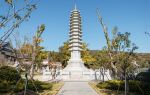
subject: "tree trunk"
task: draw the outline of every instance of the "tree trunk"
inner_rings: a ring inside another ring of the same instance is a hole
[[[55,79],[56,77],[56,69],[54,68],[52,68],[52,79]]]
[[[117,77],[117,68],[114,64],[112,60],[113,60],[112,54],[109,50],[109,56],[111,60],[111,62],[110,63],[113,70],[112,74],[113,72],[114,76],[115,80]]]
[[[99,68],[101,69],[99,70],[102,76],[102,82],[104,82],[104,73],[103,68]]]
[[[97,75],[95,70],[95,80],[97,80]]]
[[[126,72],[125,74],[125,95],[127,95],[127,88],[126,77]]]
[[[104,71],[102,71],[103,75],[102,73],[103,79],[103,83],[105,81],[104,78]]]
[[[32,62],[30,72],[30,76],[31,80],[33,80],[34,74],[34,64]]]
[[[33,41],[33,45],[32,52],[33,50],[32,57],[32,61],[31,63],[30,76],[32,80],[34,76],[34,67],[36,55],[36,44],[34,39],[35,39],[34,37]]]
[[[127,79],[126,72],[125,73],[125,95],[129,95],[129,80]]]

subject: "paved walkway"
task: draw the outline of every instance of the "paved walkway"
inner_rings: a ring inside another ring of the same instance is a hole
[[[88,83],[89,82],[65,82],[65,84],[64,85],[58,93],[57,95],[98,95],[95,90],[92,89]]]

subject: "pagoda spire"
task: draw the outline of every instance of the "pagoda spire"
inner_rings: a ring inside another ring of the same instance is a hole
[[[76,6],[76,2],[75,5],[74,10],[77,10]]]

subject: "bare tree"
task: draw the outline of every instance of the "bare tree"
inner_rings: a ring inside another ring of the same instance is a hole
[[[4,0],[3,2],[2,0],[2,5],[0,6],[0,10],[4,13],[0,15],[0,31],[4,31],[4,33],[0,38],[0,46],[2,45],[13,32],[14,30],[15,32],[15,29],[19,28],[19,27],[23,22],[28,20],[29,19],[31,14],[34,9],[36,9],[36,3],[31,2],[31,0],[21,0],[23,1],[17,0]],[[22,7],[17,6],[20,4],[22,4]],[[2,7],[2,6],[5,7],[5,12]]]
[[[112,67],[115,74],[117,73],[117,67],[116,67],[114,62],[113,61],[112,53],[111,42],[109,37],[107,28],[103,21],[102,16],[101,18],[98,8],[97,11],[98,18],[103,30],[107,44],[108,54],[111,60],[110,62],[111,66]]]
[[[52,79],[53,81],[56,77],[57,65],[52,56],[53,56],[53,53],[51,52],[49,52],[48,57],[48,64],[51,70]]]
[[[32,77],[29,75],[30,70],[29,67],[30,69],[30,64],[27,64],[26,61],[31,59],[29,58],[31,57],[26,57],[24,52],[22,50],[22,46],[26,44],[29,44],[26,38],[23,42],[23,43],[20,41],[18,33],[17,35],[13,35],[15,42],[17,48],[14,49],[13,47],[13,50],[15,54],[16,60],[19,64],[18,65],[20,68],[20,70],[18,70],[17,70],[20,75],[20,71],[21,69],[24,70],[25,70],[25,76],[24,74],[25,78],[24,87],[24,91],[22,93],[23,95],[27,95],[26,94],[31,92],[27,91],[28,79],[28,77]],[[35,85],[33,80],[31,80],[32,84],[34,87],[36,91],[36,93],[33,92],[32,94],[37,95],[38,91],[36,86]],[[21,77],[17,82],[15,86],[12,91],[16,88],[18,84],[22,79]],[[27,50],[32,48],[30,48],[26,48],[25,47],[26,51],[29,51]]]

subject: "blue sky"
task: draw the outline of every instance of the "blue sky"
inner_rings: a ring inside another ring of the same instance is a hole
[[[130,32],[131,34],[131,41],[135,43],[139,48],[136,52],[149,52],[150,54],[150,37],[149,37],[143,32],[148,31],[150,32],[150,0],[40,0],[38,4],[38,9],[33,12],[29,21],[22,24],[19,30],[20,34],[29,34],[27,35],[33,34],[36,30],[38,25],[43,24],[45,24],[46,28],[46,29],[42,37],[44,41],[41,45],[45,47],[46,50],[51,50],[58,51],[58,48],[70,37],[68,36],[69,30],[69,22],[70,12],[74,7],[75,1],[78,9],[80,10],[82,18],[83,40],[84,42],[88,43],[88,47],[93,50],[95,50],[102,49],[106,44],[106,43],[102,29],[98,21],[98,18],[96,13],[96,9],[99,8],[104,21],[108,28],[109,33],[111,32],[112,28],[116,26],[118,27],[120,32]]]

